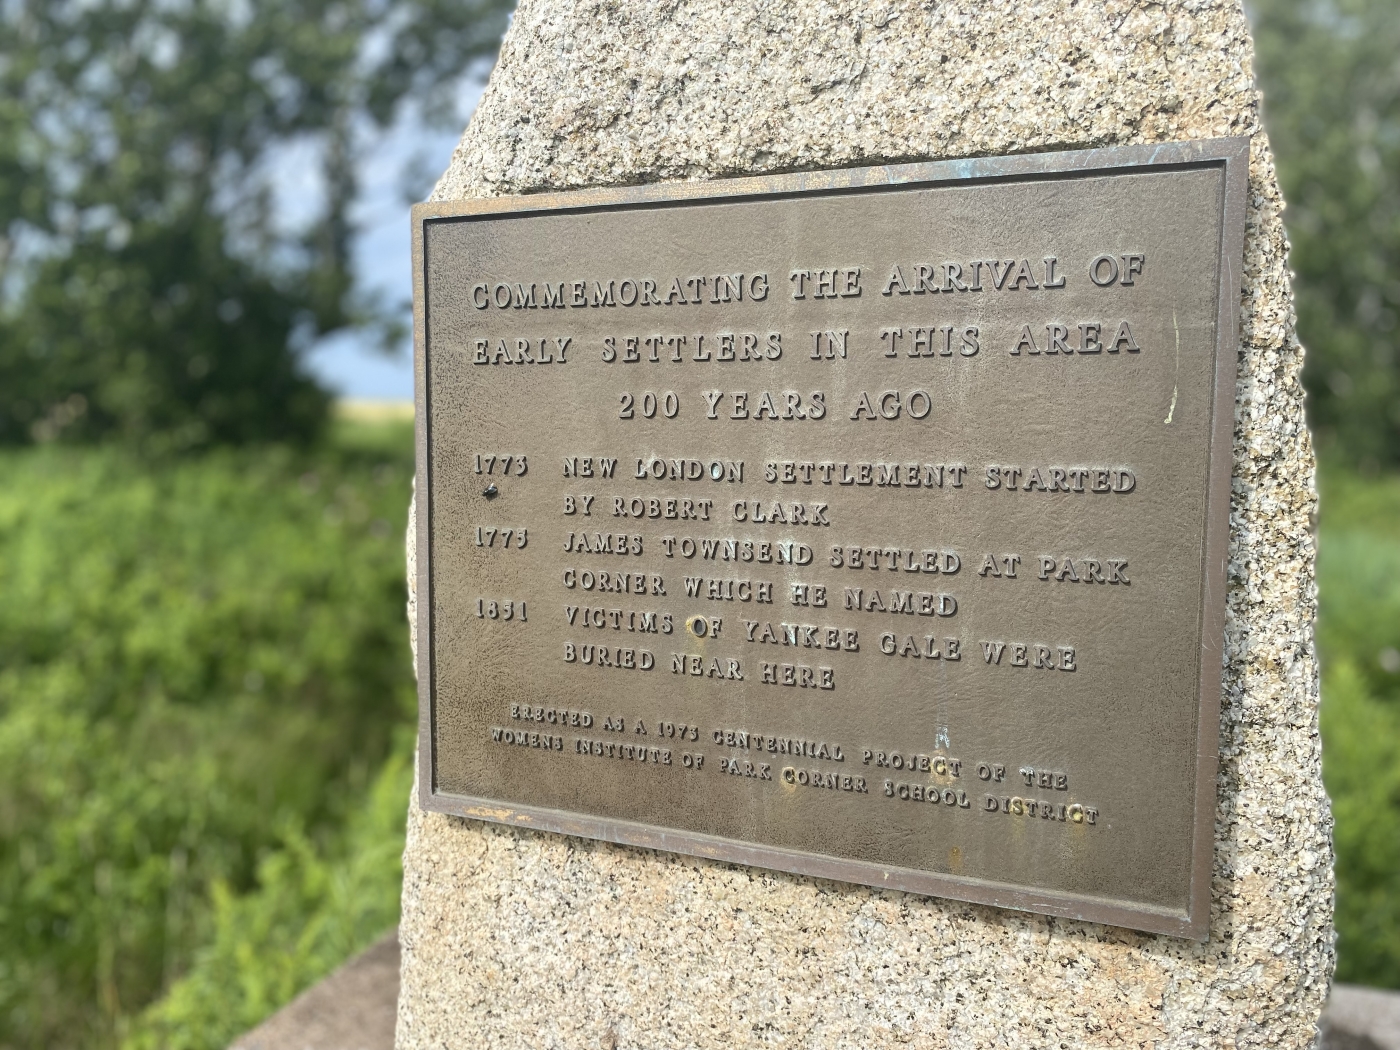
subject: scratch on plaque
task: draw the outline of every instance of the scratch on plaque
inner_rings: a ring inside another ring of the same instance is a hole
[[[512,822],[518,819],[518,815],[508,808],[504,808],[481,806],[468,806],[463,808],[463,814],[467,816],[504,822]]]
[[[1180,356],[1180,336],[1176,311],[1173,310],[1173,326],[1175,338],[1175,351],[1176,355],[1173,391],[1168,413],[1164,421],[1166,425],[1171,424],[1173,418],[1178,396]]]
[[[941,747],[946,748],[950,748],[951,746],[948,729],[946,726],[938,726],[934,744],[935,748]]]

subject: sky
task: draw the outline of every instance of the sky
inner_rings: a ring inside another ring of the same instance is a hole
[[[366,152],[361,172],[362,197],[354,216],[360,231],[354,246],[355,275],[362,289],[383,297],[384,302],[401,305],[406,328],[411,319],[410,223],[408,194],[419,200],[426,196],[436,178],[446,167],[461,133],[426,129],[412,118],[405,118],[376,140]],[[413,399],[411,338],[406,336],[396,353],[386,354],[363,336],[350,333],[324,339],[309,352],[306,365],[329,389],[342,398],[400,401]],[[459,112],[473,112],[483,87],[475,81],[464,89]],[[295,185],[301,177],[289,164],[285,185]],[[305,165],[296,165],[303,172],[312,169]]]

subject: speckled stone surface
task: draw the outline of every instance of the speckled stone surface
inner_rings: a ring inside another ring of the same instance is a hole
[[[399,1048],[943,1047],[1311,1047],[1332,968],[1330,810],[1321,784],[1314,644],[1313,458],[1304,419],[1279,193],[1260,119],[1246,22],[1237,0],[945,0],[918,2],[523,1],[479,109],[433,195],[439,199],[872,163],[1247,134],[1253,137],[1235,437],[1230,581],[1211,929],[1205,945],[478,823],[411,810],[405,864]]]

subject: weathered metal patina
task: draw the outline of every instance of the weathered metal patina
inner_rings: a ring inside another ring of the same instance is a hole
[[[1247,139],[1233,139],[459,202],[415,208],[421,803],[427,809],[825,877],[1204,938],[1211,864]]]

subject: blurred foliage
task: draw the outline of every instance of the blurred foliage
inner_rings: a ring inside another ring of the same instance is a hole
[[[366,806],[352,813],[346,831],[330,850],[321,851],[294,829],[287,830],[283,846],[260,862],[256,890],[240,898],[222,880],[213,886],[213,936],[197,953],[191,971],[176,982],[167,995],[140,1016],[122,1044],[124,1050],[222,1050],[238,1035],[252,1028],[312,982],[329,972],[393,925],[398,918],[407,796],[412,782],[413,728],[406,723],[369,793]]]
[[[1400,988],[1400,480],[1392,472],[1400,463],[1400,5],[1393,0],[1246,0],[1255,36],[1257,73],[1264,92],[1264,114],[1285,196],[1301,338],[1309,354],[1304,372],[1309,414],[1324,460],[1319,546],[1320,614],[1318,632],[1323,678],[1322,724],[1325,778],[1335,811],[1339,980]]]
[[[396,869],[411,740],[392,737],[413,718],[415,700],[404,620],[403,537],[412,468],[411,424],[342,425],[318,451],[221,450],[150,465],[119,449],[48,448],[0,453],[0,769],[0,1047],[112,1047],[146,1005],[173,988],[172,998],[133,1029],[141,1046],[177,1018],[220,1018],[179,1045],[208,1045],[282,1000],[395,919]],[[227,981],[215,1006],[209,990]]]
[[[1318,633],[1323,672],[1321,717],[1325,781],[1334,806],[1337,887],[1338,980],[1400,989],[1400,476],[1366,480],[1336,468],[1324,470],[1319,549],[1320,610]]]
[[[370,133],[409,107],[426,117],[451,115],[454,90],[478,58],[495,54],[511,3],[495,0],[8,0],[0,5],[0,442],[86,440],[112,434],[150,449],[188,448],[217,443],[305,439],[322,428],[328,398],[300,368],[297,353],[316,337],[351,325],[380,324],[392,335],[388,313],[353,293],[349,257],[358,165]],[[296,203],[314,215],[294,224],[276,204],[277,181],[294,177],[309,184]]]
[[[1400,465],[1400,4],[1394,0],[1247,0],[1255,34],[1257,71],[1264,94],[1264,115],[1287,204],[1285,219],[1292,243],[1300,336],[1309,354],[1303,378],[1310,395],[1309,414],[1323,448],[1339,461],[1368,468]]]

